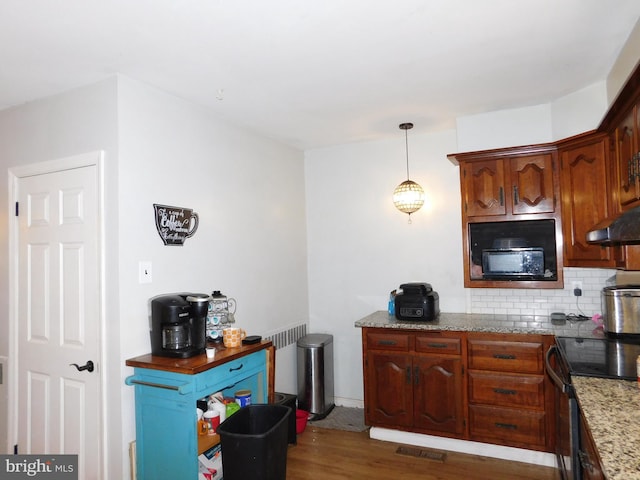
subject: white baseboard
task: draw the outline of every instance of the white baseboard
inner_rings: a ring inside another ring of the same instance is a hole
[[[350,407],[353,408],[364,408],[364,404],[363,400],[341,397],[335,397],[334,400],[335,405],[340,406]]]
[[[523,449],[441,437],[401,431],[377,427],[370,427],[370,438],[411,445],[476,455],[552,467],[556,467],[556,459],[554,454]]]

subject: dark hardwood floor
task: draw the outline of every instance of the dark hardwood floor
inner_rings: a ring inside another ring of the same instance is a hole
[[[360,433],[325,429],[308,426],[298,438],[297,445],[290,445],[288,449],[287,464],[287,480],[294,480],[382,479],[423,480],[560,480],[554,468],[451,452],[447,452],[443,461],[435,459],[418,457],[396,453],[400,444],[370,439],[367,431]],[[421,449],[429,453],[436,451],[429,449]],[[407,446],[409,449],[420,450],[420,448]]]

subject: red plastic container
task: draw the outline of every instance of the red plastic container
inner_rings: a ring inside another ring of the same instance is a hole
[[[296,412],[296,432],[297,434],[301,434],[305,430],[307,423],[309,415],[309,412],[303,410],[297,409]]]

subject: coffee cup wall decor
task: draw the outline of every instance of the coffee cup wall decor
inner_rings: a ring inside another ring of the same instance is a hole
[[[198,227],[199,219],[198,214],[191,209],[182,207],[154,204],[155,220],[156,227],[159,235],[165,245],[177,245],[182,246],[186,239],[194,235]]]

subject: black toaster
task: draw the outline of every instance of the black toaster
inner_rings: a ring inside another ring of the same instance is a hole
[[[439,314],[439,298],[437,292],[433,291],[431,285],[427,283],[407,283],[399,286],[401,291],[396,294],[395,299],[395,317],[399,320],[408,320],[427,321],[434,320]]]

